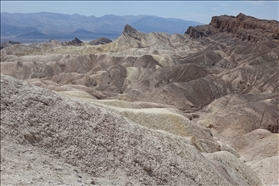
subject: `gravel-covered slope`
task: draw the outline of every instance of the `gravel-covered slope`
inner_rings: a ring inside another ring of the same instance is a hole
[[[1,142],[2,140],[1,150],[5,151],[10,144],[20,144],[26,147],[31,146],[43,151],[54,159],[58,159],[74,166],[93,177],[107,178],[109,180],[113,180],[114,185],[228,185],[232,185],[232,181],[223,176],[226,170],[217,168],[220,165],[211,163],[206,157],[201,154],[183,138],[169,134],[165,134],[140,126],[121,116],[103,109],[85,103],[72,100],[66,97],[61,96],[51,91],[37,87],[11,77],[2,75],[1,78]],[[247,170],[250,176],[244,175],[239,185],[261,185],[259,178],[247,167],[235,157],[236,161],[233,165],[223,164],[221,161],[222,166],[236,171],[228,173],[236,175],[243,175]],[[3,160],[1,157],[1,169],[5,170],[12,164],[3,164]],[[240,165],[245,167],[245,171],[237,170],[230,167]],[[13,184],[18,185],[13,179],[7,185]],[[14,148],[21,148],[20,145],[15,145]],[[31,176],[26,172],[26,177]],[[18,176],[15,172],[14,177]]]

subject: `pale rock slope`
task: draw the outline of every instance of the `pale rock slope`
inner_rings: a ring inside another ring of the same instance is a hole
[[[142,184],[153,185],[236,185],[262,185],[257,175],[235,156],[229,153],[214,153],[213,158],[208,159],[187,142],[184,138],[169,134],[164,134],[141,126],[121,116],[101,108],[82,102],[73,100],[48,90],[37,87],[11,77],[1,75],[1,148],[4,152],[4,157],[1,156],[1,182],[10,185],[29,184],[38,184],[47,185],[52,183],[65,184],[72,179],[87,185],[96,183],[100,185],[108,183],[112,185],[138,185]],[[47,181],[42,183],[38,173],[32,174],[35,170],[46,172]],[[16,171],[19,167],[19,174],[14,174],[14,178],[9,180],[11,165]],[[69,175],[73,175],[72,166],[78,167],[74,172],[83,172],[77,177],[69,178]],[[56,159],[57,165],[49,168],[50,158]],[[18,154],[10,158],[7,154],[12,150]],[[52,178],[48,175],[61,172]],[[34,166],[34,162],[38,162],[38,160],[43,161]],[[42,156],[33,156],[43,152]],[[20,158],[24,160],[17,164]],[[21,167],[24,167],[26,171],[22,171]],[[89,180],[88,175],[93,176]],[[29,152],[26,152],[27,147]]]

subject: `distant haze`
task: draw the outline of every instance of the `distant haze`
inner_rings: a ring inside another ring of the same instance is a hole
[[[36,13],[9,13],[3,12],[1,15],[1,38],[2,42],[8,40],[14,40],[25,43],[45,41],[50,39],[63,40],[68,40],[76,37],[83,40],[92,40],[101,37],[105,37],[111,39],[115,39],[120,36],[126,24],[129,24],[141,32],[164,32],[170,34],[183,34],[189,26],[195,26],[203,23],[172,18],[165,18],[147,15],[129,16],[106,15],[101,17],[89,16],[85,16],[77,14],[72,15],[46,12]]]
[[[106,15],[112,14],[121,16],[126,15],[152,15],[167,18],[177,18],[186,20],[190,20],[206,24],[210,22],[212,16],[221,15],[231,15],[235,16],[241,12],[242,13],[259,18],[259,19],[278,20],[278,1],[242,1],[239,0],[235,1],[80,1],[14,1],[1,1],[1,12],[18,13],[28,13],[49,12],[53,12],[67,14],[77,14],[89,16],[93,15],[99,17]]]

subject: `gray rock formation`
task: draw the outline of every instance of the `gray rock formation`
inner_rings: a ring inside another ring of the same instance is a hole
[[[91,40],[88,44],[92,45],[96,45],[109,43],[113,41],[107,38],[99,38],[97,39],[96,39],[92,41]]]
[[[80,46],[83,42],[77,38],[74,39],[70,41],[64,42],[62,42],[62,45],[65,45],[63,46],[68,45]]]

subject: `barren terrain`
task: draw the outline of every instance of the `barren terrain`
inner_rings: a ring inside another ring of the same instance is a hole
[[[185,34],[145,33],[136,30],[129,25],[125,26],[122,35],[114,41],[103,44],[91,45],[87,43],[53,41],[29,45],[13,43],[1,49],[1,185],[168,185],[279,185],[278,173],[279,159],[278,153],[279,133],[278,115],[279,111],[279,25],[277,21],[260,20],[243,14],[237,16],[215,16],[209,25],[189,27]]]

